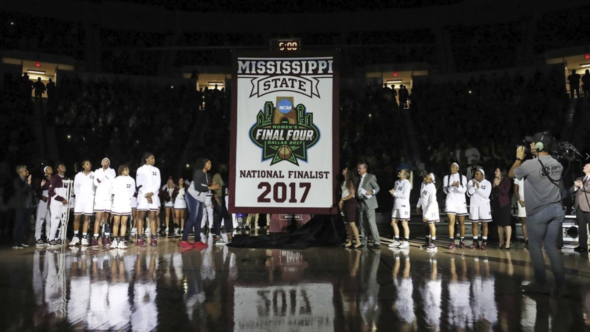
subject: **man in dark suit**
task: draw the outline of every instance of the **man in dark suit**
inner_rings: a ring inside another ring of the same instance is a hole
[[[31,185],[31,176],[26,166],[20,165],[15,168],[18,176],[13,182],[15,196],[14,200],[16,216],[13,237],[13,249],[21,249],[27,246],[23,240],[24,227],[30,222],[32,205],[33,191]]]
[[[358,208],[360,216],[359,221],[361,242],[363,245],[367,245],[367,237],[365,233],[369,231],[373,239],[375,249],[379,248],[380,244],[380,238],[376,223],[375,210],[378,206],[376,195],[380,191],[375,175],[367,173],[367,169],[368,167],[366,163],[358,163],[357,170],[360,176],[360,180],[357,186],[357,198],[359,203]]]
[[[579,238],[579,246],[573,249],[578,252],[588,252],[588,232],[587,227],[590,223],[590,162],[584,166],[583,171],[586,175],[577,179],[570,190],[571,193],[575,193],[575,199],[576,217],[578,226]]]

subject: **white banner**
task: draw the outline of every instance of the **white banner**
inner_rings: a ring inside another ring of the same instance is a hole
[[[230,210],[239,212],[328,213],[334,205],[334,161],[339,155],[333,144],[337,141],[334,119],[338,108],[334,103],[335,77],[333,56],[305,57],[241,57],[235,57],[234,101],[232,119],[232,162]]]

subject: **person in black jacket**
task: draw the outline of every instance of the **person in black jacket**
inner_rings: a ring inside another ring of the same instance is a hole
[[[13,182],[15,199],[14,200],[16,216],[13,237],[13,249],[21,249],[29,245],[24,244],[23,238],[24,228],[28,221],[30,223],[32,205],[33,191],[31,185],[31,176],[26,166],[24,165],[20,165],[15,168],[18,176]]]

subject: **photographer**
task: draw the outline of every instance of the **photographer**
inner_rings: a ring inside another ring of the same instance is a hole
[[[550,288],[547,284],[544,259],[541,246],[543,244],[550,261],[556,284],[554,291],[561,295],[565,295],[565,284],[564,267],[558,247],[559,239],[561,235],[563,221],[565,216],[561,203],[561,197],[559,183],[564,168],[557,160],[550,156],[548,151],[554,141],[548,132],[536,133],[533,137],[526,137],[525,141],[530,143],[531,153],[538,158],[524,162],[525,155],[525,146],[517,147],[516,160],[508,173],[510,178],[524,179],[525,183],[524,189],[527,202],[525,207],[527,217],[530,255],[534,270],[535,281],[523,286],[523,292],[550,293]]]

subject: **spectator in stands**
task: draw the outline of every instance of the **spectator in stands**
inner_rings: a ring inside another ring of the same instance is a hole
[[[404,109],[408,107],[407,100],[408,102],[409,95],[408,91],[405,86],[406,85],[400,85],[399,95],[400,107]]]
[[[46,87],[44,83],[42,82],[40,76],[37,81],[37,82],[34,83],[35,99],[35,101],[37,101],[41,100],[42,96],[45,92],[46,91]]]
[[[580,75],[576,73],[576,69],[572,70],[572,74],[567,77],[570,87],[570,98],[574,98],[574,90],[576,93],[577,98],[579,98],[579,96]]]
[[[398,94],[395,88],[395,86],[393,83],[391,86],[391,93],[394,105],[394,108],[397,108],[398,106],[397,98]]]
[[[28,73],[24,73],[23,77],[21,79],[21,84],[23,91],[23,95],[26,100],[30,100],[32,93],[34,83],[29,79]]]
[[[590,70],[586,69],[584,74],[581,79],[583,84],[582,86],[584,98],[588,98],[590,93]]]
[[[55,101],[56,93],[56,86],[54,82],[53,82],[51,78],[49,78],[49,81],[47,85],[46,86],[48,101],[51,102]]]

